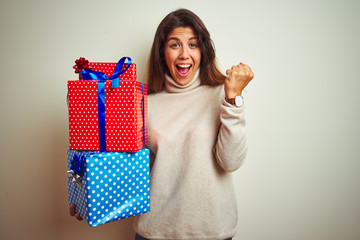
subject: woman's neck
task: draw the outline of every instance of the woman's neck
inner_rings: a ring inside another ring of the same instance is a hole
[[[180,85],[177,83],[175,81],[172,77],[167,74],[165,76],[166,80],[165,81],[165,90],[170,93],[180,93],[187,92],[191,90],[196,88],[201,85],[201,82],[199,74],[200,73],[200,69],[198,69],[194,76],[194,77],[190,82],[185,85]]]

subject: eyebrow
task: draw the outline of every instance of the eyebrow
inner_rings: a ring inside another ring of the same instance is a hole
[[[171,37],[166,40],[168,41],[172,40],[179,41],[180,41],[180,39],[176,37]],[[193,39],[198,40],[198,38],[196,37],[192,37],[187,40],[195,40]]]

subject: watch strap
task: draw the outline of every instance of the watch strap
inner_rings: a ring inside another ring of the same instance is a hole
[[[229,98],[225,97],[225,101],[233,105],[235,105],[235,98]]]

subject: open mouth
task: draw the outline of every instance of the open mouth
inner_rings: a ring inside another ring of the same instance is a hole
[[[188,75],[192,67],[192,65],[190,64],[177,64],[176,66],[177,72],[180,76],[184,77]]]

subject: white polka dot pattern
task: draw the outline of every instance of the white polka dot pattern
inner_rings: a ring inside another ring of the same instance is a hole
[[[69,204],[75,203],[76,207],[76,212],[78,212],[82,218],[86,220],[90,226],[97,226],[109,222],[145,213],[150,211],[150,167],[149,150],[143,148],[138,152],[90,152],[82,151],[86,156],[86,162],[84,168],[85,172],[82,178],[81,186],[72,184],[70,177],[68,181]],[[72,150],[68,149],[68,169],[70,169],[71,164],[74,154],[79,155],[81,151]]]
[[[111,88],[111,80],[105,82],[105,117],[106,139],[106,151],[139,151],[143,145],[147,142],[147,85],[143,84],[144,88],[145,132],[145,143],[143,139],[142,93],[142,88],[141,83],[136,81],[136,65],[132,64],[130,68],[121,76],[122,80],[119,81],[119,88]],[[69,130],[70,150],[99,150],[98,104],[97,81],[82,81],[77,80],[68,82]],[[89,63],[93,70],[105,72],[109,77],[112,73],[116,63]]]
[[[105,73],[109,78],[113,73],[117,63],[113,63],[93,62],[89,62],[89,65],[90,69],[97,71],[98,71]],[[136,64],[132,63],[130,67],[118,78],[121,80],[135,80],[137,76],[136,75]],[[127,63],[125,63],[124,67],[121,69],[125,69],[127,67]]]

